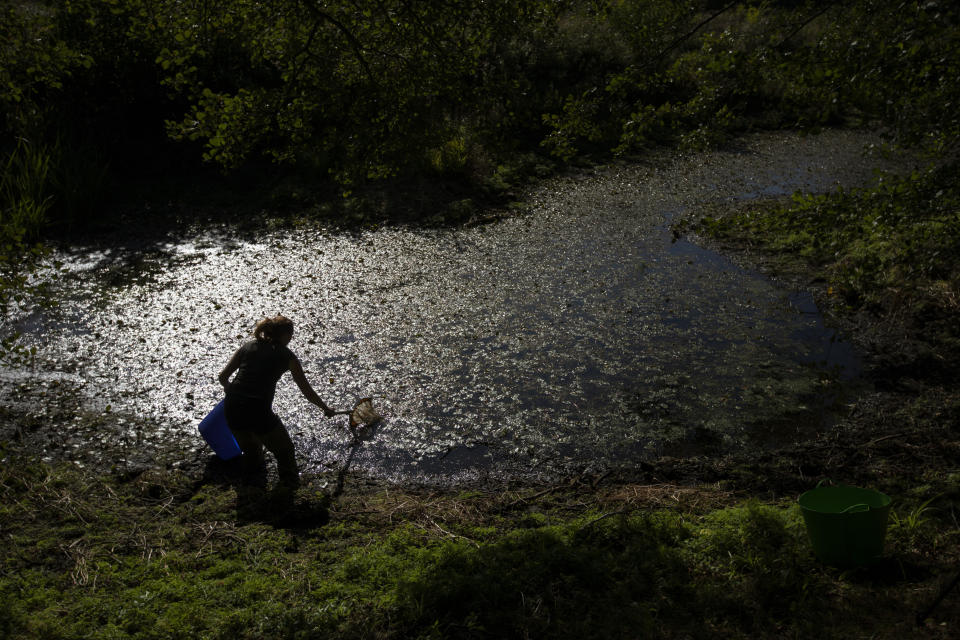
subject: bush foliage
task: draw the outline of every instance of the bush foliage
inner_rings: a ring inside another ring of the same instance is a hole
[[[342,193],[384,179],[432,173],[478,186],[496,184],[497,167],[526,152],[548,152],[564,162],[586,152],[631,154],[656,143],[706,147],[748,127],[811,127],[848,122],[880,122],[942,154],[955,154],[957,130],[957,10],[934,2],[826,1],[597,0],[587,3],[547,0],[411,2],[392,0],[377,3],[227,0],[218,3],[172,0],[72,0],[68,2],[8,2],[0,33],[4,48],[0,72],[1,140],[29,140],[35,150],[49,154],[50,174],[45,181],[53,212],[80,219],[94,208],[108,169],[113,177],[149,176],[206,163],[231,171],[287,167],[312,185],[334,184]]]

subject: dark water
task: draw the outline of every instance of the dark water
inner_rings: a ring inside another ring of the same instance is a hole
[[[195,425],[221,396],[216,374],[260,317],[281,313],[294,319],[298,329],[292,344],[320,395],[334,406],[347,406],[361,396],[372,396],[387,420],[359,446],[351,448],[343,417],[327,420],[284,378],[274,406],[289,426],[305,471],[339,468],[349,456],[351,468],[389,479],[451,481],[631,465],[666,452],[690,452],[704,446],[726,449],[805,437],[822,426],[825,368],[856,376],[857,356],[824,325],[809,294],[782,290],[775,283],[687,240],[672,241],[669,220],[710,203],[864,184],[880,161],[863,151],[875,139],[865,134],[835,132],[807,138],[785,135],[750,138],[731,151],[683,156],[654,156],[637,165],[610,167],[552,181],[528,195],[526,214],[479,228],[426,231],[387,229],[348,234],[306,228],[242,240],[226,227],[205,229],[189,240],[158,244],[148,253],[79,247],[60,256],[69,269],[59,281],[65,301],[57,311],[20,310],[5,321],[23,331],[22,343],[38,352],[32,364],[6,366],[0,373],[4,396],[16,407],[76,403],[80,413],[127,430],[81,428],[50,456],[69,457],[85,465],[105,465],[115,459],[118,438],[126,455],[166,461],[207,455]]]

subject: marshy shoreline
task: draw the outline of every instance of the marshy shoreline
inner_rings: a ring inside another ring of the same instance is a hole
[[[960,558],[957,519],[960,491],[960,390],[947,367],[930,367],[930,348],[909,324],[850,308],[829,291],[826,275],[783,254],[766,252],[749,241],[698,236],[693,239],[794,289],[810,291],[827,324],[856,345],[864,370],[837,395],[832,424],[809,438],[745,450],[725,451],[706,435],[697,454],[650,457],[634,465],[599,466],[586,460],[563,475],[473,475],[452,483],[393,482],[348,464],[362,443],[343,445],[343,456],[302,474],[302,487],[291,495],[276,491],[272,462],[259,478],[242,477],[203,446],[144,446],[130,435],[156,430],[157,422],[123,412],[83,410],[50,379],[30,384],[30,396],[51,402],[0,407],[0,532],[8,542],[2,557],[0,627],[9,637],[300,637],[349,638],[464,637],[848,638],[948,638],[960,624],[960,593],[947,594],[925,620],[918,621],[948,585]],[[872,565],[847,571],[823,565],[812,554],[796,498],[823,480],[878,489],[893,498],[884,558]],[[106,464],[77,465],[76,450],[96,446]],[[678,235],[698,227],[678,220]]]

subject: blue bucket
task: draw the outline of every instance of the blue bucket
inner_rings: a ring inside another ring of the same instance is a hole
[[[227,424],[223,400],[199,423],[199,432],[221,460],[228,460],[240,456],[242,452]]]

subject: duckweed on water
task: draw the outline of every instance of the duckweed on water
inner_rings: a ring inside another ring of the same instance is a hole
[[[353,447],[337,419],[326,421],[298,397],[293,384],[281,385],[275,405],[290,427],[306,472],[350,462],[352,468],[390,479],[455,482],[459,479],[562,473],[587,467],[631,466],[664,452],[711,448],[733,449],[766,441],[789,441],[822,428],[831,380],[818,365],[846,365],[855,374],[855,358],[818,317],[766,278],[685,240],[673,241],[668,226],[675,214],[715,202],[864,183],[879,160],[863,154],[870,135],[838,131],[807,139],[787,134],[752,138],[729,151],[683,157],[652,156],[641,165],[604,167],[551,181],[526,196],[528,213],[487,226],[436,230],[385,229],[348,233],[302,228],[240,236],[228,227],[207,228],[186,239],[152,239],[133,252],[110,247],[71,247],[59,253],[69,270],[58,281],[63,302],[55,312],[21,310],[5,320],[37,354],[28,367],[9,365],[0,372],[0,384],[17,410],[35,413],[35,438],[44,432],[43,411],[63,411],[77,425],[72,444],[47,452],[48,457],[104,466],[130,457],[171,462],[206,456],[194,426],[220,398],[216,374],[261,316],[283,312],[299,327],[293,344],[324,399],[342,407],[371,395],[387,420],[361,448]],[[109,438],[97,425],[109,421]]]

